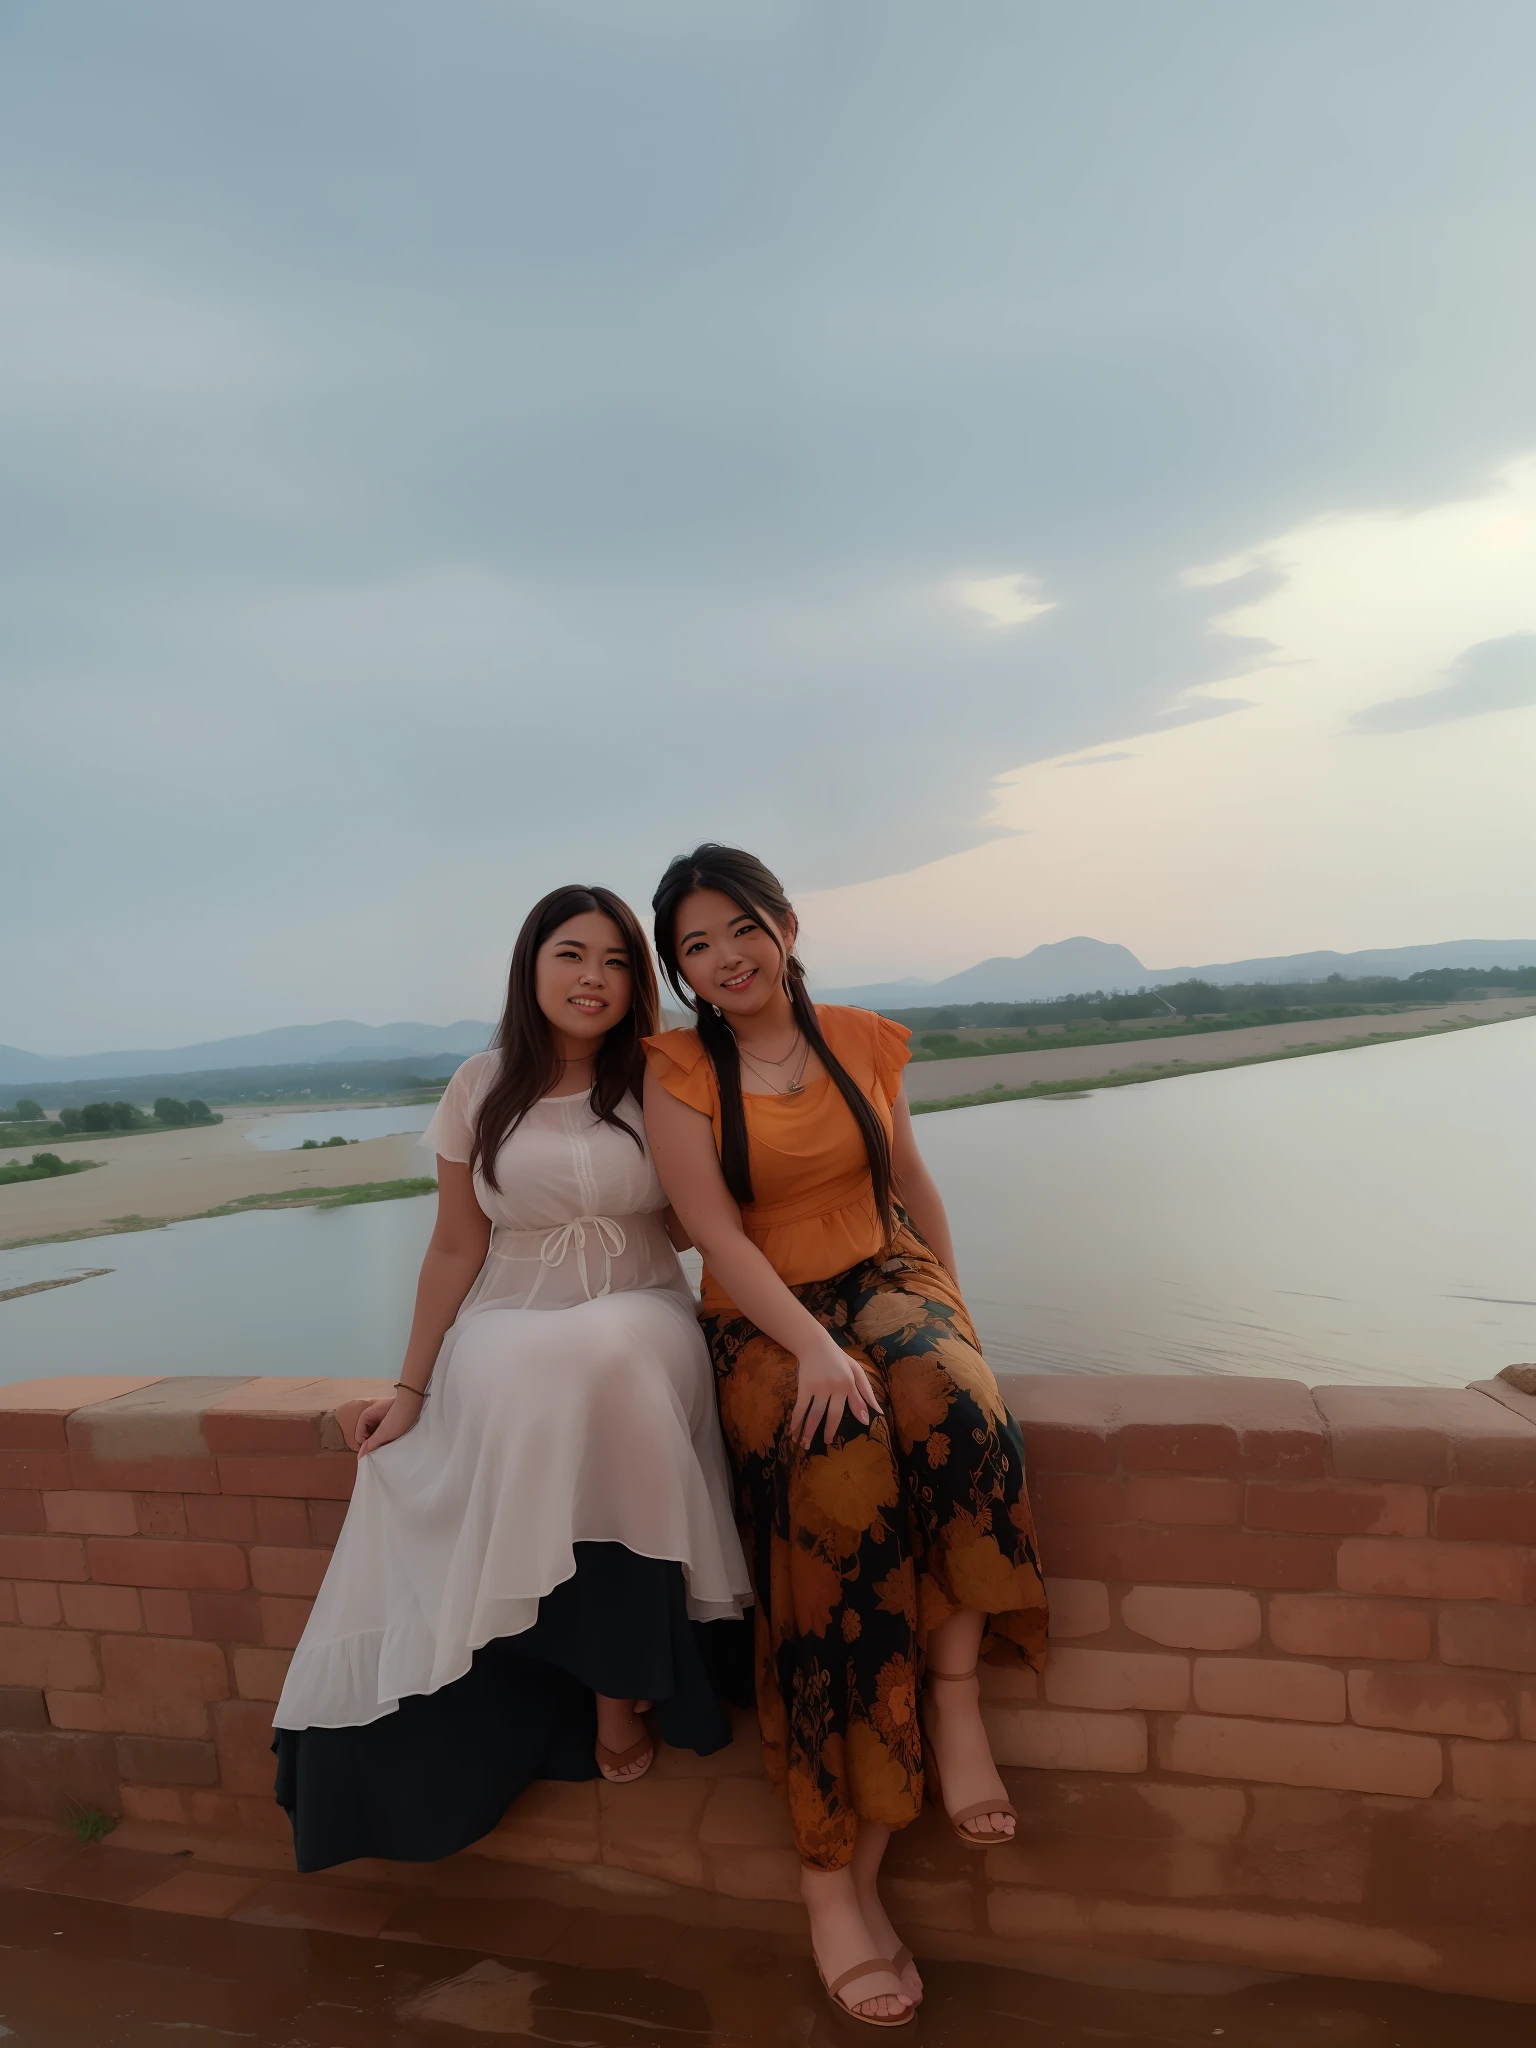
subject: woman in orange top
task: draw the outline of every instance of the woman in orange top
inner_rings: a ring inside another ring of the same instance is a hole
[[[756,1597],[757,1693],[768,1771],[787,1791],[818,1971],[839,2008],[873,2024],[904,2025],[921,1999],[921,1980],[880,1904],[876,1877],[891,1832],[916,1818],[927,1776],[962,1841],[979,1849],[1011,1838],[1016,1818],[992,1759],[978,1707],[977,1660],[1043,1662],[1046,1616],[1018,1426],[1006,1411],[959,1292],[945,1208],[916,1147],[901,1078],[908,1032],[871,1012],[811,1004],[795,952],[796,918],[776,878],[749,853],[709,844],[670,865],[654,897],[656,948],[671,985],[696,1014],[697,1027],[647,1038],[646,1132],[668,1197],[705,1258],[703,1312]]]

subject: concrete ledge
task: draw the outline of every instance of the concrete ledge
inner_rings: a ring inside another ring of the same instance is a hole
[[[1459,1390],[1307,1388],[1285,1380],[1112,1376],[1010,1379],[1004,1390],[1024,1429],[1053,1611],[1053,1655],[1044,1673],[988,1671],[984,1710],[1023,1825],[1010,1848],[968,1856],[932,1812],[898,1838],[888,1866],[899,1926],[926,1951],[1016,1963],[1076,1949],[1371,1977],[1536,2001],[1525,1905],[1536,1886],[1536,1398],[1500,1381]],[[112,1843],[191,1846],[243,1900],[242,1868],[265,1873],[249,1907],[324,1926],[384,1876],[370,1865],[295,1879],[285,1821],[271,1800],[270,1711],[342,1522],[355,1471],[348,1431],[385,1381],[81,1376],[0,1389],[0,1811],[58,1828],[72,1802],[124,1817]],[[465,1892],[493,1896],[498,1869],[537,1891],[596,1890],[637,1910],[750,1927],[798,1924],[797,1872],[783,1804],[764,1781],[752,1716],[739,1716],[731,1749],[711,1760],[664,1752],[643,1785],[538,1785],[452,1871]],[[394,1907],[369,1903],[362,1918],[383,1927]]]

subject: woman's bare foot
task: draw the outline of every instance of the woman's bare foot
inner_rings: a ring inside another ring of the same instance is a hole
[[[850,1866],[862,1915],[874,1942],[873,1952],[893,1960],[905,1950],[905,1945],[889,1920],[878,1892],[878,1876],[891,1831],[888,1827],[861,1821]],[[922,2003],[924,1986],[916,1963],[909,1958],[895,1973],[914,2006]]]
[[[1007,1795],[995,1765],[979,1708],[979,1678],[973,1673],[968,1678],[952,1677],[931,1668],[923,1699],[923,1725],[938,1764],[944,1806],[951,1815],[995,1796],[1000,1800],[999,1811],[974,1813],[964,1825],[978,1836],[991,1835],[1000,1841],[1010,1839],[1016,1830],[1013,1816],[1006,1811]]]
[[[598,1744],[611,1753],[623,1753],[640,1741],[649,1739],[648,1731],[638,1716],[638,1702],[595,1694]],[[599,1767],[608,1782],[623,1783],[642,1776],[650,1766],[654,1751],[649,1754],[643,1752],[631,1762],[622,1766],[614,1766],[599,1759]]]
[[[865,1921],[851,1870],[821,1871],[802,1866],[801,1891],[809,1915],[813,1953],[825,1984],[831,1985],[846,1970],[882,1953],[881,1941]],[[901,2019],[913,2009],[915,2001],[902,1987],[896,1973],[886,1966],[877,1966],[846,1984],[834,1999],[852,2012],[871,2018]]]

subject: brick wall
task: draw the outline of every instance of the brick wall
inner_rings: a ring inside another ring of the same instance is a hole
[[[1055,1618],[1046,1673],[989,1672],[985,1712],[1022,1821],[1015,1845],[969,1856],[931,1814],[896,1841],[889,1870],[899,1918],[932,1951],[1028,1963],[1073,1947],[1373,1977],[1536,2000],[1527,1921],[1536,1863],[1536,1399],[1495,1381],[1461,1391],[1355,1388],[1215,1377],[1047,1377],[1012,1380],[1006,1391],[1024,1427]],[[382,1382],[93,1377],[0,1388],[0,1812],[59,1820],[70,1801],[214,1841],[259,1840],[280,1856],[287,1825],[271,1801],[270,1709],[338,1529],[355,1470],[344,1429]],[[677,1887],[705,1888],[751,1912],[797,1896],[784,1810],[762,1779],[749,1718],[714,1759],[664,1755],[641,1786],[536,1786],[476,1853],[574,1872],[657,1901]]]

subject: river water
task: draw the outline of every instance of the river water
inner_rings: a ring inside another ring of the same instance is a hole
[[[1286,1373],[1307,1380],[1459,1385],[1536,1356],[1536,1018],[1457,1034],[1061,1098],[923,1115],[915,1128],[950,1210],[963,1280],[992,1363],[1001,1371]],[[107,1275],[0,1304],[0,1382],[78,1371],[394,1375],[434,1207],[431,1197],[327,1211],[263,1212],[0,1254],[0,1290],[101,1267]],[[285,1120],[284,1140],[364,1133],[344,1121],[362,1114],[422,1119],[426,1110],[314,1112]]]

